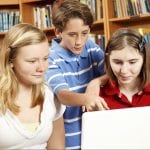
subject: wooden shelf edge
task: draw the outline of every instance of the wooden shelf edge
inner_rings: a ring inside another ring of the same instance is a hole
[[[141,14],[143,15],[129,16],[117,18],[112,18],[108,20],[111,22],[117,22],[128,21],[133,20],[146,19],[150,19],[150,14]]]
[[[7,5],[19,5],[19,0],[0,0],[0,6]]]
[[[41,2],[43,0],[22,0],[22,3],[28,3],[37,2]]]
[[[0,36],[4,36],[6,33],[7,32],[0,32]]]
[[[105,20],[102,19],[94,21],[94,25],[99,24],[103,24],[105,22],[103,21]]]

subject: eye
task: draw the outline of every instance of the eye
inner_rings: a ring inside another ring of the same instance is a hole
[[[48,59],[48,57],[46,57],[45,56],[44,61],[47,61]]]
[[[71,37],[75,37],[77,35],[74,33],[69,33],[68,35]]]
[[[31,63],[35,63],[37,61],[35,60],[27,60],[27,62]]]
[[[89,33],[87,32],[83,32],[82,35],[85,36]]]
[[[120,65],[124,63],[121,61],[114,61],[115,64],[119,64]]]
[[[130,64],[135,64],[137,62],[135,61],[130,61]]]

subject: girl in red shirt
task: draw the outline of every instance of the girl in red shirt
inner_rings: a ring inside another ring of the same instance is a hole
[[[150,46],[146,42],[143,36],[138,32],[132,29],[126,28],[121,28],[114,33],[108,43],[106,48],[105,59],[105,63],[106,71],[109,77],[109,81],[104,86],[100,88],[100,96],[104,98],[104,99],[107,103],[109,108],[112,109],[132,107],[149,106],[150,106],[150,60],[149,62],[150,55]]]

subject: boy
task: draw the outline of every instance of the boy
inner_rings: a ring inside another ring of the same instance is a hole
[[[88,37],[91,27],[93,23],[93,17],[90,10],[87,5],[81,3],[77,0],[63,0],[62,3],[55,3],[53,10],[53,23],[55,27],[55,31],[57,38],[52,40],[51,53],[49,59],[49,68],[47,72],[46,79],[48,83],[52,88],[58,99],[62,104],[67,105],[66,110],[64,114],[64,118],[66,135],[66,149],[80,149],[81,141],[81,126],[82,106],[85,106],[86,111],[98,110],[103,109],[108,109],[107,105],[104,100],[97,96],[100,94],[97,91],[97,95],[91,94],[93,91],[85,93],[87,85],[91,80],[104,74],[104,70],[103,62],[104,54],[100,47],[91,41]],[[99,83],[95,80],[92,85],[99,90]],[[86,90],[89,91],[90,87]]]

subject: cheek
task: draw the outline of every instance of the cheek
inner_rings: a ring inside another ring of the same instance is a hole
[[[110,62],[110,66],[112,70],[114,73],[119,71],[119,66],[115,65],[117,64],[111,63]]]
[[[137,66],[133,68],[133,73],[138,74],[141,72],[142,66]]]
[[[66,37],[63,37],[62,40],[63,46],[67,49],[69,49],[73,47],[74,45],[74,40],[70,38]]]
[[[28,67],[29,68],[20,68],[22,67],[15,69],[15,72],[18,74],[22,74],[26,75],[30,73],[29,72],[32,70]]]
[[[31,65],[29,65],[25,63],[18,63],[14,64],[14,67],[13,67],[16,73],[20,74],[24,74],[22,73],[27,74],[32,70],[33,70],[34,67]]]
[[[132,67],[132,68],[133,73],[137,74],[135,73],[139,74],[141,72],[143,65],[143,61],[142,61],[138,63]]]
[[[75,43],[74,45],[75,42],[72,40],[67,40],[66,43],[66,48],[72,51],[74,48]]]

